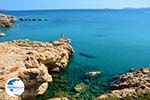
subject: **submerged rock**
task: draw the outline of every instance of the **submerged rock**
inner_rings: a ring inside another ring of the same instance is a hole
[[[20,21],[33,21],[33,19],[29,18],[19,18]]]
[[[48,21],[48,19],[44,19],[44,21]]]
[[[32,21],[36,21],[36,19],[32,19]]]
[[[20,22],[21,21],[25,20],[23,18],[19,18]]]
[[[38,19],[38,21],[42,21],[42,19]]]
[[[90,59],[94,59],[96,57],[94,56],[93,55],[82,52],[80,52],[79,55]]]
[[[0,14],[0,27],[9,27],[13,26],[13,23],[17,20],[15,16],[8,15],[2,14]]]
[[[53,98],[47,100],[70,100],[66,97],[55,97]]]
[[[60,45],[55,45],[52,43],[47,43],[34,41],[26,40],[15,40],[8,42],[1,42],[0,45],[0,75],[0,95],[1,99],[5,100],[9,100],[9,98],[14,98],[14,100],[18,100],[22,99],[31,100],[37,95],[42,95],[46,90],[48,86],[48,82],[52,82],[53,81],[52,77],[49,72],[51,72],[51,70],[60,69],[57,71],[60,71],[68,66],[69,58],[73,55],[73,51],[74,52],[69,40],[65,39],[60,39],[60,40],[56,42]],[[25,86],[25,90],[21,97],[13,97],[8,95],[5,91],[5,84],[8,79],[12,78],[14,77],[19,77],[24,82]]]
[[[99,71],[91,71],[93,72],[88,72],[84,74],[87,76],[88,76],[92,77],[100,75],[102,73]]]
[[[75,91],[80,93],[85,92],[88,88],[88,86],[87,85],[83,83],[78,83],[80,84],[77,84],[74,88]]]
[[[116,97],[122,99],[123,99],[129,96],[134,97],[132,96],[136,97],[138,94],[150,92],[150,68],[141,68],[143,69],[135,70],[136,71],[126,73],[119,76],[118,79],[116,79],[113,83],[114,88],[115,86],[115,90],[113,90],[109,93],[104,94],[98,97],[98,99],[106,99],[110,97]]]

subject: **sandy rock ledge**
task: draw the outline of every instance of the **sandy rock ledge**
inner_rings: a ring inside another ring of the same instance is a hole
[[[0,92],[0,100],[32,100],[35,96],[40,95],[42,95],[46,90],[48,86],[48,82],[52,82],[52,77],[50,74],[55,71],[59,72],[60,71],[65,68],[69,62],[69,59],[73,54],[74,53],[70,40],[66,39],[61,39],[57,41],[55,41],[52,43],[47,43],[34,41],[26,40],[15,40],[8,42],[4,42],[0,43]],[[5,84],[8,79],[12,78],[14,77],[18,77],[22,79],[25,85],[25,91],[22,95],[21,97],[12,97],[8,95],[5,91]]]

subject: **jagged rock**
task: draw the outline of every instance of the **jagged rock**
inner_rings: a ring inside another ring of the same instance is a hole
[[[150,74],[150,69],[148,68],[146,68],[141,71],[145,74]]]
[[[13,23],[17,20],[15,16],[8,15],[2,14],[0,14],[0,27],[9,27],[13,26]]]
[[[27,100],[33,100],[34,97],[39,94],[41,95],[46,91],[48,82],[52,82],[52,77],[49,72],[52,70],[60,69],[56,71],[60,71],[66,67],[69,61],[69,59],[73,54],[73,49],[71,45],[70,44],[70,40],[64,39],[59,39],[61,40],[57,41],[60,45],[53,45],[53,43],[47,43],[34,41],[26,40],[15,40],[8,42],[1,42],[0,45],[0,91],[0,95],[1,99],[5,100],[9,100],[10,96],[5,92],[5,87],[4,87],[7,80],[14,77],[19,77],[24,82],[25,86],[25,92],[20,96],[22,97],[15,98],[14,96],[14,100],[26,99]]]
[[[60,70],[57,66],[56,68],[54,68],[50,71],[53,72],[60,72]]]
[[[42,84],[41,84],[39,88],[37,90],[37,94],[40,95],[44,94],[48,87],[48,83],[46,82]]]
[[[109,92],[111,93],[107,93],[102,95],[97,98],[99,99],[105,99],[111,97],[116,97],[122,99],[127,97],[128,96],[132,96],[130,97],[134,96],[134,97],[141,93],[143,93],[150,92],[150,68],[144,68],[130,72],[120,75],[118,79],[113,82],[113,84],[115,88],[116,89]]]

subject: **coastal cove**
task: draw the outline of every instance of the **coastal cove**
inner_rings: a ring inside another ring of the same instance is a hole
[[[9,11],[4,13],[16,16],[17,18],[21,18],[48,19],[43,21],[19,21],[18,19],[12,28],[0,28],[0,33],[3,32],[7,36],[0,38],[0,42],[22,39],[28,39],[36,41],[49,42],[59,39],[62,33],[68,38],[70,38],[72,42],[72,46],[75,50],[75,54],[71,58],[69,64],[66,69],[59,73],[52,74],[53,79],[54,79],[52,84],[51,82],[45,94],[36,98],[38,100],[43,100],[48,99],[55,96],[61,96],[83,100],[86,98],[90,100],[110,90],[111,88],[109,83],[115,76],[128,71],[135,68],[150,67],[150,61],[149,57],[150,53],[150,37],[149,39],[150,33],[150,20],[149,18],[150,14],[150,10],[120,10],[116,11],[112,10],[42,10],[30,11]],[[86,77],[85,73],[92,71],[100,71],[101,73],[99,76],[91,78],[92,77]],[[73,88],[77,85],[81,85],[82,82],[86,88],[83,92],[79,93]]]

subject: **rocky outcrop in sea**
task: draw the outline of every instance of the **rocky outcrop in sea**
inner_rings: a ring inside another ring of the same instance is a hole
[[[2,14],[0,12],[0,27],[5,27],[3,28],[8,27],[12,27],[14,22],[17,20],[15,16]]]
[[[112,98],[112,97],[121,99],[126,100],[125,98],[130,97],[132,97],[136,99],[134,100],[138,100],[138,99],[137,95],[139,94],[143,94],[149,92],[150,92],[150,68],[141,68],[143,69],[139,69],[132,72],[130,72],[120,75],[118,79],[113,82],[113,86],[115,87],[115,90],[110,91],[110,93],[107,93],[102,95],[97,98],[100,100],[105,100],[107,98]]]
[[[15,40],[7,42],[1,42],[0,45],[0,94],[0,99],[7,100],[18,100],[22,99],[29,100],[33,100],[34,97],[38,95],[42,95],[47,89],[48,87],[48,83],[53,81],[51,74],[51,73],[55,72],[59,72],[65,68],[69,62],[69,58],[73,55],[74,51],[71,45],[71,41],[63,38],[63,39],[58,40],[51,43],[42,42],[26,40]],[[5,91],[5,84],[8,79],[13,78],[13,77],[17,77],[19,78],[24,82],[25,86],[25,92],[20,96],[22,97],[13,97],[8,95]]]

